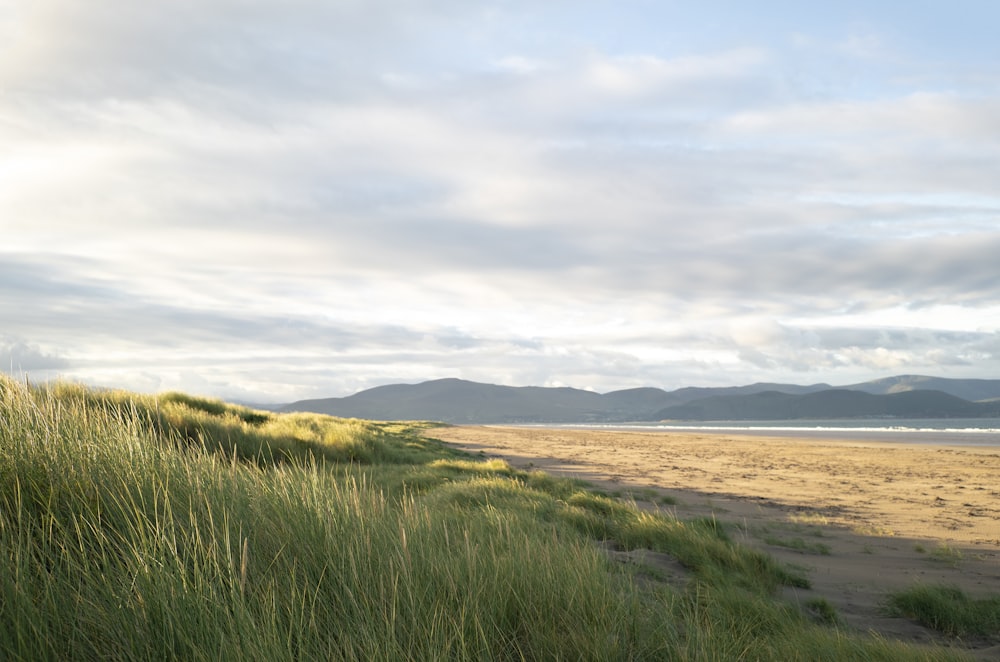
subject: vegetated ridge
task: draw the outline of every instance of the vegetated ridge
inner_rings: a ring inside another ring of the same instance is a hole
[[[345,420],[314,414],[265,412],[177,393],[150,396],[61,384],[31,387],[0,376],[0,572],[0,660],[68,660],[224,659],[256,661],[396,659],[501,660],[532,659],[779,659],[960,660],[961,652],[939,647],[919,647],[840,628],[835,611],[785,601],[784,588],[809,589],[809,577],[742,543],[717,519],[680,520],[667,511],[650,512],[569,479],[516,469],[502,460],[469,455],[420,433],[434,426]],[[613,562],[608,550],[669,558],[670,574],[651,565]]]
[[[283,411],[307,411],[355,418],[389,420],[436,420],[452,423],[603,423],[672,420],[767,420],[883,418],[965,418],[1000,417],[1000,380],[942,378],[911,375],[904,375],[836,388],[828,384],[805,385],[760,383],[736,387],[707,388],[689,387],[671,391],[648,387],[623,390],[602,394],[575,388],[517,387],[486,384],[457,379],[443,379],[414,384],[400,384],[376,387],[347,397],[299,401],[279,408]]]

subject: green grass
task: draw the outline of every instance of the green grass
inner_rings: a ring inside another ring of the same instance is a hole
[[[794,550],[805,554],[830,555],[832,551],[830,546],[821,542],[808,542],[801,536],[781,536],[771,532],[775,528],[782,531],[790,530],[796,533],[802,533],[811,537],[821,538],[826,536],[823,530],[811,525],[816,521],[812,519],[808,520],[809,525],[805,524],[806,520],[798,519],[788,523],[774,523],[770,525],[757,527],[750,532],[767,545]]]
[[[887,606],[891,614],[912,619],[928,627],[952,636],[966,636],[973,635],[995,637],[1000,636],[1000,595],[982,599],[973,599],[955,586],[927,585],[919,584],[890,596]]]
[[[723,525],[712,519],[683,521],[592,492],[582,483],[460,453],[418,433],[428,426],[377,423],[306,414],[274,414],[182,394],[148,396],[59,384],[31,388],[0,377],[0,660],[199,660],[526,659],[870,659],[875,660],[956,659],[944,650],[925,651],[816,624],[776,596],[781,585],[806,586],[806,577],[732,541]],[[623,548],[657,550],[675,557],[691,573],[685,589],[637,579],[633,570],[611,561],[598,540]]]
[[[929,558],[935,561],[947,564],[957,568],[963,558],[963,554],[961,550],[951,546],[946,543],[941,542],[929,552]]]
[[[835,608],[826,599],[818,597],[808,600],[805,605],[812,615],[820,622],[830,625],[838,625],[840,622],[840,618]]]
[[[958,567],[964,556],[961,550],[951,546],[944,542],[940,542],[933,549],[929,550],[923,545],[919,543],[914,544],[914,551],[923,554],[928,554],[929,560],[949,565],[953,567]]]
[[[806,553],[820,555],[831,555],[831,550],[830,546],[824,543],[816,542],[806,542],[802,537],[785,538],[772,535],[766,535],[761,538],[767,545],[782,547]]]

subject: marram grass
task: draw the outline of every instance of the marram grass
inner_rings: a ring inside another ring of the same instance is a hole
[[[512,469],[506,462],[473,460],[399,426],[303,414],[277,415],[181,394],[154,396],[91,390],[64,383],[31,389],[0,377],[0,660],[467,660],[954,659],[944,650],[918,650],[817,625],[773,596],[779,584],[801,582],[769,558],[734,544],[714,522],[682,522],[588,492],[580,483]],[[601,553],[594,540],[612,540],[622,547],[646,547],[675,555],[692,573],[686,590],[639,582]]]
[[[956,586],[916,584],[909,588],[892,594],[887,601],[887,611],[892,614],[909,617],[926,626],[949,635],[962,637],[973,636],[1000,638],[1000,597],[972,598]]]

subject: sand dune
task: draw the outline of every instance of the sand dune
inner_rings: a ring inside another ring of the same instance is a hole
[[[814,590],[789,594],[791,600],[805,600],[818,594],[834,604],[848,623],[863,630],[873,629],[887,636],[916,641],[946,641],[934,633],[902,619],[885,617],[880,606],[887,592],[919,582],[956,584],[975,596],[1000,595],[1000,448],[913,445],[871,442],[797,439],[706,433],[595,431],[483,426],[434,429],[429,434],[469,451],[505,458],[515,466],[582,478],[608,489],[630,493],[648,508],[663,494],[677,499],[677,505],[666,507],[682,518],[710,514],[730,524],[739,541],[760,547],[784,561],[808,568]],[[1000,659],[999,641],[968,642],[982,659]]]

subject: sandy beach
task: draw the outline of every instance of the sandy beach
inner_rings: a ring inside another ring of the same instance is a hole
[[[743,436],[720,433],[689,433],[573,430],[488,426],[460,426],[431,430],[428,434],[470,452],[506,459],[514,466],[584,479],[605,490],[633,497],[641,507],[666,509],[681,518],[710,515],[730,524],[733,537],[806,570],[814,588],[789,592],[789,599],[804,601],[820,595],[836,607],[848,625],[894,638],[920,642],[949,640],[903,619],[885,617],[881,605],[888,592],[918,583],[957,585],[976,598],[1000,594],[1000,447],[911,445],[895,443]],[[980,659],[1000,659],[999,641],[962,642]]]

